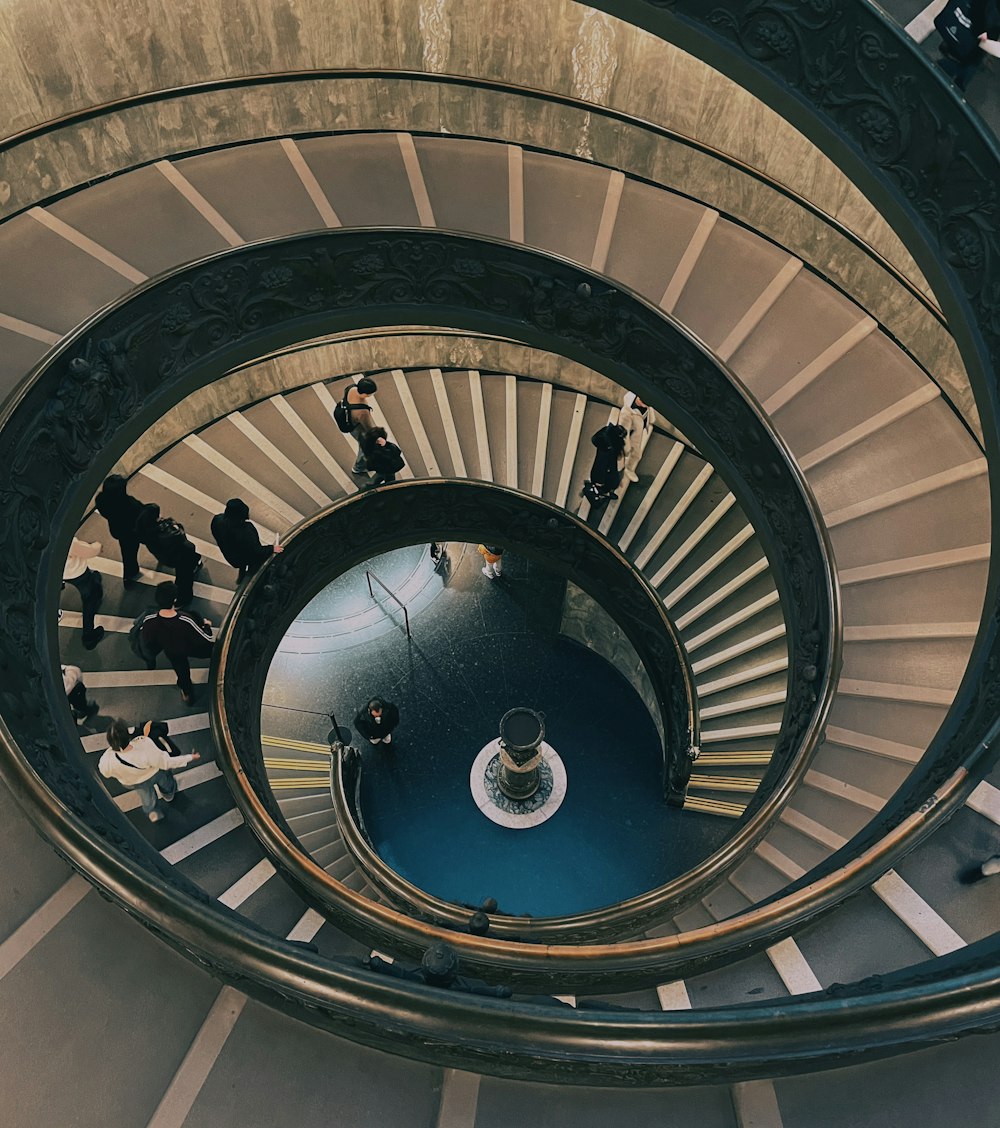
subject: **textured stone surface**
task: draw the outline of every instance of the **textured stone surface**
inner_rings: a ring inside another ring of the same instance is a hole
[[[634,648],[608,613],[576,585],[567,582],[559,633],[578,642],[603,657],[627,679],[642,699],[650,713],[662,740],[664,734],[652,687],[647,673]]]

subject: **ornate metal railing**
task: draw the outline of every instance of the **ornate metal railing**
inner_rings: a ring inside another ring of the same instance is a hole
[[[44,610],[53,604],[75,519],[119,454],[169,406],[222,370],[306,336],[360,326],[423,323],[494,332],[563,353],[636,390],[693,438],[725,478],[758,531],[779,581],[790,646],[789,706],[771,770],[776,779],[795,757],[801,775],[829,703],[831,673],[836,663],[835,604],[824,547],[809,496],[791,460],[749,399],[734,393],[731,378],[699,344],[638,298],[603,285],[579,268],[520,248],[429,232],[337,231],[230,251],[138,290],[132,296],[84,325],[49,357],[6,410],[0,444],[10,476],[4,500],[10,517],[3,594],[9,642],[18,654],[7,685],[7,701],[31,703],[7,711],[11,735],[44,777],[64,786],[72,772],[75,808],[93,807],[95,833],[132,840],[137,856],[153,854],[110,808],[102,790],[74,764],[74,739],[37,710],[37,687],[56,664],[55,623]],[[773,792],[766,807],[729,842],[721,863],[732,864],[753,844],[798,778],[792,771]],[[56,679],[47,679],[51,715],[63,717]],[[717,874],[693,870],[689,892]]]

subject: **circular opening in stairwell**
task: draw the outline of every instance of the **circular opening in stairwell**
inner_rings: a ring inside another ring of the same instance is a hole
[[[328,728],[360,751],[356,814],[373,849],[393,871],[422,891],[453,904],[472,904],[492,895],[510,912],[544,916],[594,908],[645,892],[692,864],[717,845],[728,829],[663,804],[661,738],[642,699],[608,654],[600,655],[598,638],[575,638],[579,593],[546,564],[507,550],[500,573],[487,572],[477,543],[443,542],[413,544],[368,558],[331,581],[302,608],[279,643],[268,673],[261,712],[265,772],[282,814],[310,857],[339,880],[351,880],[351,861],[330,817],[328,762],[323,736]],[[365,714],[374,696],[400,721],[386,739]],[[569,758],[577,785],[566,804],[569,766],[544,735],[572,750]],[[545,852],[547,880],[539,881],[531,856],[537,849]],[[579,838],[586,835],[594,855],[581,870]],[[607,756],[615,760],[615,788],[607,793]],[[504,759],[514,784],[503,785]],[[537,767],[537,784],[527,784]]]

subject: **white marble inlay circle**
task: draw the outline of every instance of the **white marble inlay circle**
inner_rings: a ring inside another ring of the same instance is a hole
[[[566,795],[567,785],[567,775],[563,761],[551,745],[542,740],[540,747],[543,758],[543,773],[546,766],[551,773],[552,781],[551,791],[542,803],[533,810],[517,811],[518,802],[501,795],[502,800],[510,809],[502,808],[487,783],[487,770],[493,760],[499,758],[499,738],[495,738],[480,751],[471,767],[470,784],[472,795],[477,806],[484,815],[499,825],[515,829],[524,829],[539,825],[547,820],[557,811]],[[534,796],[524,801],[524,807],[530,807]]]

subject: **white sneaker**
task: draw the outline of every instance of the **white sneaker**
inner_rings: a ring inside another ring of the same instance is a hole
[[[383,738],[371,738],[370,741],[371,744],[379,744],[383,743]]]
[[[491,580],[495,578],[493,573],[488,565],[483,567],[482,572],[486,577],[491,579]]]
[[[633,483],[638,481],[638,476],[635,472],[631,470],[627,470],[625,473],[626,478],[629,482],[633,482]]]
[[[387,744],[391,744],[392,738],[391,733],[386,735],[383,739],[383,743]]]

